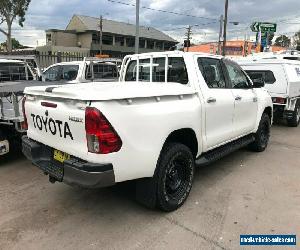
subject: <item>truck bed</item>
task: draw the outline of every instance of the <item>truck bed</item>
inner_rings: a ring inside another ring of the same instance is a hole
[[[0,82],[0,95],[6,94],[10,93],[23,92],[26,87],[42,86],[47,84],[44,83],[46,82],[36,81],[12,81],[8,82]],[[51,85],[53,83],[52,81]],[[56,85],[55,83],[54,85]]]
[[[11,81],[7,82],[0,82],[0,124],[1,120],[6,122],[7,121],[11,121],[18,122],[23,121],[22,106],[23,92],[26,87],[46,86],[50,84],[46,82],[36,81]],[[51,85],[63,85],[67,83],[60,82],[51,82]]]

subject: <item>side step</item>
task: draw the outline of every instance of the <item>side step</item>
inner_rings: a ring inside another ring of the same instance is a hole
[[[204,166],[209,164],[220,159],[225,156],[241,148],[246,146],[251,143],[255,140],[254,135],[251,134],[244,137],[238,139],[229,143],[212,150],[202,154],[199,158],[196,159],[195,163],[197,167],[200,166]]]

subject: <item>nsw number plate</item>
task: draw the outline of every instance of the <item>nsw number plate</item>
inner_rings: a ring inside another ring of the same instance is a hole
[[[54,157],[53,155],[54,160],[58,161],[62,163],[64,163],[64,161],[70,159],[70,155],[66,153],[62,152],[58,150],[54,150]]]

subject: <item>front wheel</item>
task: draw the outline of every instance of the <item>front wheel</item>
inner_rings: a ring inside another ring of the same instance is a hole
[[[255,141],[249,145],[251,150],[258,152],[263,152],[267,147],[269,141],[270,135],[270,128],[271,126],[269,114],[263,113],[258,129],[256,133],[255,134]]]
[[[185,145],[178,143],[170,143],[165,145],[160,155],[155,173],[153,178],[140,181],[137,187],[139,195],[137,197],[140,202],[149,207],[153,207],[153,205],[164,211],[170,212],[175,210],[182,206],[189,194],[192,186],[194,175],[194,159],[190,149]]]

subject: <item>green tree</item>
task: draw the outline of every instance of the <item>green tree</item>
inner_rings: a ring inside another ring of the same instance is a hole
[[[294,45],[296,49],[296,50],[300,51],[300,31],[299,31],[295,33],[294,38]]]
[[[8,52],[12,52],[12,37],[11,39],[12,27],[13,21],[18,20],[18,23],[22,28],[25,20],[25,15],[31,0],[0,0],[0,24],[6,23],[7,27],[7,30],[0,28],[0,32],[1,32],[6,36],[7,40],[7,48]]]
[[[289,47],[291,43],[291,39],[289,38],[285,35],[280,35],[280,36],[276,38],[275,43],[274,45],[284,47]]]
[[[25,47],[21,44],[20,43],[19,41],[14,38],[12,38],[11,41],[12,46],[12,50],[16,49],[20,49]],[[3,42],[2,44],[1,42],[1,46],[3,46],[7,48],[7,42]]]

